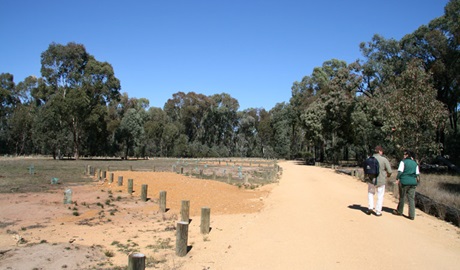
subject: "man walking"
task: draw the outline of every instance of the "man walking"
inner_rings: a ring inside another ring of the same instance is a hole
[[[386,178],[391,176],[392,172],[391,166],[387,158],[383,156],[383,148],[380,146],[376,146],[374,152],[373,157],[378,161],[379,165],[379,173],[374,184],[373,181],[368,181],[368,209],[365,213],[369,215],[373,212],[374,206],[374,197],[377,192],[377,202],[375,208],[375,216],[382,216],[382,211],[384,196],[385,192]]]

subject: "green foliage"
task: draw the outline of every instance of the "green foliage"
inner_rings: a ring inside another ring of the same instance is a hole
[[[411,61],[407,67],[400,76],[396,77],[389,85],[389,93],[384,96],[380,96],[377,101],[381,104],[386,117],[383,122],[382,131],[391,135],[390,139],[395,145],[400,154],[404,148],[409,148],[417,153],[418,159],[422,161],[428,157],[433,157],[441,154],[440,143],[436,138],[437,131],[445,129],[448,113],[444,106],[440,101],[436,100],[436,91],[430,83],[430,76],[425,71],[418,61]]]
[[[294,82],[291,89],[292,96],[289,103],[280,103],[268,111],[262,108],[251,108],[240,112],[238,101],[225,92],[208,96],[193,92],[177,92],[165,103],[164,108],[149,108],[149,101],[144,98],[130,98],[127,93],[120,94],[120,84],[110,63],[97,61],[82,44],[70,43],[64,45],[53,43],[41,55],[41,79],[31,76],[16,85],[10,73],[0,73],[0,154],[46,154],[58,158],[66,155],[78,158],[82,155],[98,155],[131,157],[157,156],[168,157],[229,157],[302,158],[309,152],[316,160],[336,162],[341,159],[362,159],[377,144],[383,145],[388,155],[398,156],[401,148],[412,148],[424,159],[439,154],[449,154],[453,160],[460,160],[458,152],[458,114],[460,95],[460,77],[459,22],[460,0],[452,0],[445,6],[445,14],[398,40],[385,38],[377,34],[368,42],[362,42],[359,47],[365,59],[348,64],[338,59],[328,60],[298,81]]]

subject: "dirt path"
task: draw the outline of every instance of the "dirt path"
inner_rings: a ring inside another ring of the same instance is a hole
[[[396,207],[396,201],[390,194],[386,194],[384,204],[384,212],[382,217],[368,216],[364,212],[367,207],[367,185],[349,176],[338,174],[329,169],[309,166],[299,166],[292,162],[284,162],[282,179],[265,201],[266,206],[260,213],[243,215],[225,216],[214,216],[211,224],[213,229],[204,241],[197,240],[185,259],[185,263],[181,269],[211,269],[215,270],[234,269],[415,269],[458,269],[460,262],[460,230],[456,227],[418,211],[415,221],[392,215],[391,210]]]

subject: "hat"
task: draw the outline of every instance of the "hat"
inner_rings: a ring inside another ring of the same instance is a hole
[[[376,146],[375,148],[375,152],[378,153],[380,151],[384,152],[382,151],[384,151],[382,147],[383,146],[378,145],[380,146]]]

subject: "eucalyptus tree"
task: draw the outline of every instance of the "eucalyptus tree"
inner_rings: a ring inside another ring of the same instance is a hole
[[[0,152],[4,153],[8,153],[11,149],[8,149],[8,128],[7,121],[15,107],[19,102],[19,100],[16,94],[14,79],[13,75],[9,73],[2,73],[0,76]]]
[[[210,102],[211,102],[207,96],[193,92],[186,93],[182,92],[174,93],[172,98],[167,101],[164,107],[165,112],[171,120],[178,127],[181,134],[184,134],[188,137],[188,141],[195,141],[203,127],[203,118],[209,108]]]
[[[275,156],[273,148],[274,143],[273,133],[274,135],[273,129],[271,123],[271,114],[263,108],[258,110],[257,116],[258,121],[256,121],[257,139],[259,150],[261,154],[264,158],[274,158]]]
[[[261,108],[250,108],[238,113],[238,127],[236,132],[237,136],[237,145],[241,145],[246,144],[248,149],[245,149],[246,155],[252,157],[262,157],[265,151],[264,149],[270,146],[271,136],[272,132],[270,126],[270,117],[268,113],[265,109]]]
[[[352,140],[350,136],[352,127],[351,122],[351,114],[354,110],[356,93],[359,89],[362,78],[359,72],[359,67],[358,63],[353,63],[349,65],[344,61],[334,59],[324,62],[322,66],[314,69],[311,76],[305,76],[300,83],[294,83],[291,103],[299,116],[303,129],[303,135],[306,140],[307,149],[310,153],[314,151],[316,158],[321,160],[326,157],[328,159],[336,162],[343,152],[347,156],[349,146]],[[323,155],[328,152],[327,156]]]
[[[270,109],[271,119],[271,125],[273,133],[273,138],[272,147],[278,158],[283,158],[290,159],[292,154],[291,149],[291,134],[292,130],[291,126],[292,112],[292,107],[287,103],[283,102],[281,103],[277,103],[274,108]]]
[[[201,142],[208,144],[209,147],[214,147],[222,148],[218,151],[214,151],[217,153],[226,152],[232,155],[235,149],[234,141],[236,136],[235,134],[238,124],[238,114],[239,104],[237,100],[226,93],[219,94],[216,94],[209,96],[210,103],[208,109],[205,114],[204,121],[202,126],[204,131],[203,138],[207,138]]]
[[[145,135],[146,133],[147,154],[155,156],[160,156],[163,154],[163,150],[164,146],[162,142],[163,132],[166,126],[169,121],[168,117],[164,111],[160,108],[155,107],[151,107],[148,111],[148,117],[144,125]]]
[[[375,34],[370,42],[362,42],[360,45],[360,49],[363,55],[366,59],[362,64],[361,62],[363,80],[359,90],[359,92],[367,96],[371,96],[375,94],[378,89],[387,84],[394,76],[401,74],[407,61],[400,55],[402,54],[400,42],[394,39],[387,39],[378,34]]]
[[[33,143],[33,137],[32,128],[34,121],[34,116],[36,112],[36,104],[34,101],[32,94],[38,87],[39,83],[42,81],[34,76],[30,76],[17,84],[15,88],[17,102],[8,120],[8,137],[12,146],[14,146],[14,151],[16,155],[20,155],[28,153],[32,153],[34,148]]]
[[[428,25],[422,25],[414,32],[403,37],[401,41],[402,47],[408,59],[422,59],[427,72],[431,73],[433,77],[433,84],[437,91],[437,99],[446,104],[449,111],[449,119],[451,128],[455,135],[458,131],[458,114],[460,98],[460,22],[460,0],[452,0],[446,5],[444,15],[430,21]]]
[[[436,99],[436,90],[431,83],[431,78],[430,74],[426,72],[420,60],[412,60],[400,76],[394,77],[386,90],[381,92],[375,99],[375,103],[381,107],[386,117],[383,118],[382,132],[388,136],[385,138],[395,144],[397,153],[402,153],[403,149],[408,148],[415,151],[420,161],[440,154],[442,149],[439,139],[436,135],[436,131],[445,129],[448,112],[444,104]]]
[[[238,156],[242,156],[247,157],[253,155],[253,151],[255,148],[256,136],[256,118],[249,113],[248,114],[249,110],[247,110],[238,113],[238,123],[236,135],[236,147],[238,154]]]
[[[122,142],[123,156],[126,160],[128,157],[130,152],[135,154],[134,150],[136,146],[139,146],[143,135],[144,135],[144,120],[140,112],[134,108],[129,108],[121,120],[120,125],[117,131],[117,139]]]
[[[162,134],[162,156],[169,157],[173,157],[174,155],[174,147],[176,140],[181,134],[179,129],[175,123],[169,122],[164,127]]]
[[[73,151],[74,157],[78,159],[84,142],[88,140],[90,141],[94,139],[87,136],[89,129],[99,128],[103,130],[107,128],[99,125],[102,118],[103,120],[107,112],[106,108],[108,103],[112,100],[119,98],[120,82],[115,76],[112,66],[106,62],[99,62],[93,56],[88,53],[83,45],[70,42],[66,45],[62,45],[54,43],[50,44],[47,50],[41,54],[41,72],[47,86],[46,91],[47,99],[52,100],[52,104],[57,108],[57,115],[59,120],[67,126],[72,135]]]
[[[53,106],[53,101],[52,101],[38,107],[33,121],[33,125],[32,129],[34,146],[40,154],[52,155],[54,159],[58,158],[66,153],[71,153],[73,144],[70,131],[68,130],[68,126],[63,124],[60,120],[60,116],[58,111],[57,106]]]

